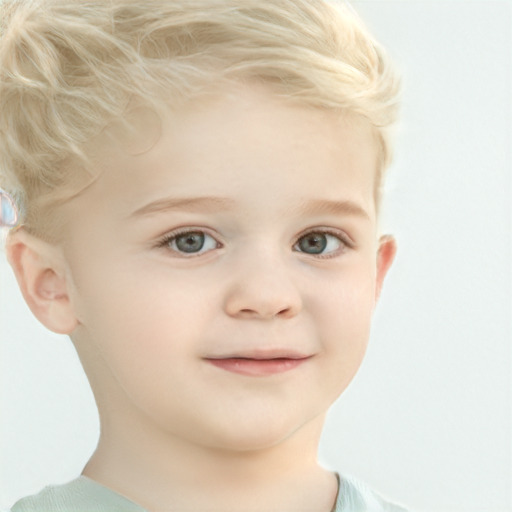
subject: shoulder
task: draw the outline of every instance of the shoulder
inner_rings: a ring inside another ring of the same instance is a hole
[[[113,512],[145,512],[142,508],[120,495],[84,477],[80,477],[63,485],[47,486],[37,494],[23,498],[14,504],[10,512]]]
[[[350,476],[340,475],[340,483],[338,496],[334,512],[409,512],[404,508],[396,504],[387,501],[379,494],[362,481]]]

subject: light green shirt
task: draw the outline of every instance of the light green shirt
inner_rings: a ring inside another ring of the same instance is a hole
[[[146,512],[144,508],[125,497],[82,475],[76,479],[64,485],[46,487],[38,494],[21,499],[12,507],[11,512]],[[405,509],[387,502],[363,483],[353,478],[341,477],[337,475],[339,484],[338,492],[335,505],[331,512],[407,512]]]

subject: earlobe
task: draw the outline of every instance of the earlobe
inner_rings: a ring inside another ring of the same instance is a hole
[[[396,255],[397,247],[395,239],[390,235],[384,235],[379,240],[379,247],[377,257],[377,265],[376,288],[375,300],[377,301],[380,296],[384,280],[388,271],[392,264]]]
[[[6,251],[8,261],[12,267],[21,291],[28,306],[39,321],[49,329],[60,334],[70,334],[78,324],[69,298],[66,279],[58,253],[55,247],[31,235],[21,229],[10,234],[7,240]]]

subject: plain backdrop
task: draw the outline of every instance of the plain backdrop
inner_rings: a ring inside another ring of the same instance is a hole
[[[382,229],[397,236],[399,251],[378,306],[367,357],[355,380],[330,411],[320,450],[320,460],[329,467],[362,479],[386,496],[420,512],[512,512],[512,402],[511,398],[512,282],[511,268],[512,66],[512,4],[507,1],[454,1],[379,0],[354,2],[355,7],[398,64],[404,78],[404,108],[397,136],[396,158],[389,174]],[[0,508],[8,508],[19,497],[39,491],[44,485],[69,481],[78,475],[95,447],[99,428],[94,400],[69,339],[49,333],[32,318],[19,293],[11,273],[0,250],[0,440]]]

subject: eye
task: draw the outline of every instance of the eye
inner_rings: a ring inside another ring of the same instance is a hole
[[[294,247],[297,251],[312,255],[331,255],[351,245],[345,240],[341,237],[343,236],[321,231],[312,231],[300,237]]]
[[[178,253],[189,255],[194,255],[201,254],[220,247],[220,244],[210,235],[200,230],[190,230],[166,236],[159,245],[161,247],[168,248]]]

